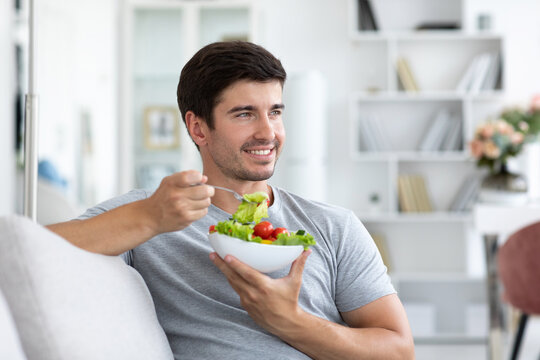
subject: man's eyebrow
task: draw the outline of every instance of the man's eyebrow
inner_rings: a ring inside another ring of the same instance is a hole
[[[251,111],[255,109],[255,107],[251,105],[247,105],[243,106],[238,106],[234,107],[227,111],[227,114],[231,114],[236,112],[245,111]]]
[[[251,105],[245,105],[243,106],[238,106],[234,107],[227,111],[227,114],[230,114],[243,111],[251,111],[255,110],[255,107]],[[284,104],[280,103],[278,104],[276,104],[272,105],[271,110],[280,109],[284,109]]]

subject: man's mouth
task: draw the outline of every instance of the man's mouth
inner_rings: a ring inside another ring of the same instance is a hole
[[[251,154],[258,155],[269,155],[271,153],[272,149],[265,149],[263,150],[247,150],[245,151]]]

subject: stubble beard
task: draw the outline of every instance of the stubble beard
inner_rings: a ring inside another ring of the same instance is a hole
[[[277,140],[273,142],[274,150],[276,154],[272,168],[268,170],[256,172],[257,171],[251,171],[242,165],[242,155],[226,156],[227,151],[223,152],[217,152],[216,154],[212,154],[213,161],[223,174],[232,179],[242,181],[261,181],[268,180],[274,173],[279,154],[277,149],[280,149],[280,144]],[[244,149],[256,145],[266,145],[268,144],[257,144],[249,143],[243,145],[240,151],[243,153]]]

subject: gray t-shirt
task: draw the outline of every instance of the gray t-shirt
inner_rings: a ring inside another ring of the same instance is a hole
[[[305,355],[257,325],[242,307],[238,296],[228,283],[225,276],[213,265],[208,256],[213,251],[207,239],[208,226],[229,218],[230,214],[212,205],[207,215],[183,230],[159,235],[121,256],[142,275],[153,297],[158,318],[166,333],[176,359],[309,359]],[[276,227],[284,227],[293,231],[303,229],[312,234],[317,242],[305,266],[299,304],[304,310],[321,318],[345,325],[339,313],[354,310],[381,297],[395,292],[375,245],[365,228],[352,212],[338,207],[307,200],[273,186],[274,202],[269,209],[269,221]],[[135,190],[89,209],[80,219],[88,218],[133,201],[144,199],[152,194],[142,190]],[[282,277],[289,273],[287,269],[268,274],[275,278]]]

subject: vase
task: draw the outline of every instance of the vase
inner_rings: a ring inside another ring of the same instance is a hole
[[[483,203],[492,203],[510,205],[523,205],[528,201],[527,182],[525,177],[520,174],[510,172],[505,164],[502,164],[498,172],[491,173],[484,178],[481,184],[479,195],[479,201]]]

